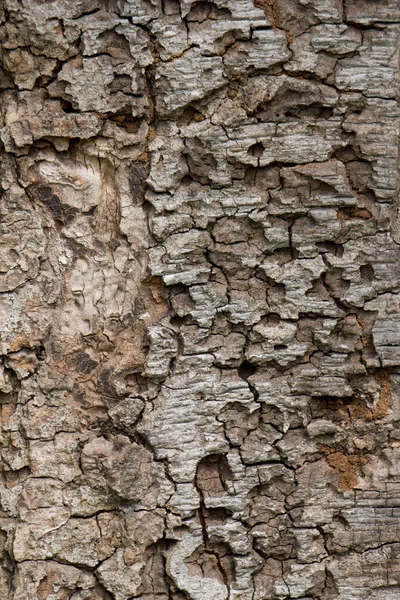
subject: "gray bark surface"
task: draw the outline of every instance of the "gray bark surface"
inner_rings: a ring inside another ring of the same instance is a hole
[[[400,6],[397,0],[88,0],[3,0],[0,4],[0,453],[0,599],[5,600],[396,600],[400,598],[400,232],[398,217],[399,65]]]

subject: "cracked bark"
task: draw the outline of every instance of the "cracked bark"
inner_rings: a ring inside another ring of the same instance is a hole
[[[398,177],[400,16],[397,0],[220,0],[213,2],[186,0],[52,0],[4,0],[0,7],[0,188],[1,192],[0,237],[0,597],[5,600],[393,600],[400,596],[399,463],[400,441],[400,273]]]

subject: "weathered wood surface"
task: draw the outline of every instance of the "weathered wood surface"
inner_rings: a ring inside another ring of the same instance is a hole
[[[179,0],[3,0],[0,7],[1,91],[0,340],[1,344],[0,597],[4,600],[396,600],[400,599],[400,224],[398,220],[399,64],[400,5],[397,0]]]

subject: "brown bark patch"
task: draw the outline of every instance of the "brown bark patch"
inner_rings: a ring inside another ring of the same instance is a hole
[[[283,30],[285,32],[287,40],[289,44],[293,41],[293,36],[290,30],[285,26],[283,22],[280,8],[276,0],[254,0],[254,5],[265,10],[266,14],[270,17],[274,28]]]
[[[198,548],[188,557],[184,561],[188,566],[189,574],[192,576],[204,577],[218,580],[222,584],[228,585],[234,581],[235,576],[233,560],[231,550],[226,544],[220,543],[210,544],[206,549],[203,545]]]
[[[353,489],[357,484],[358,479],[357,475],[363,465],[364,465],[368,462],[368,458],[364,455],[350,454],[347,455],[340,451],[336,451],[323,444],[318,444],[318,451],[324,455],[330,467],[339,474],[338,487],[339,491],[345,492]]]
[[[372,218],[372,214],[368,209],[360,207],[348,207],[346,208],[339,208],[337,212],[337,216],[339,220],[343,221],[351,219],[355,219],[368,220]]]
[[[374,378],[376,382],[380,388],[379,394],[379,398],[376,404],[372,410],[372,419],[381,419],[388,415],[391,403],[391,392],[390,375],[387,371],[383,370],[379,370],[374,374]]]

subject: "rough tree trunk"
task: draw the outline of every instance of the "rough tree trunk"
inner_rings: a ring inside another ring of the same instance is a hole
[[[0,596],[2,600],[291,600],[399,600],[400,592],[400,229],[397,223],[398,69],[400,8],[398,0],[156,0],[3,0],[0,11],[1,69],[1,119],[0,327],[1,347]]]

